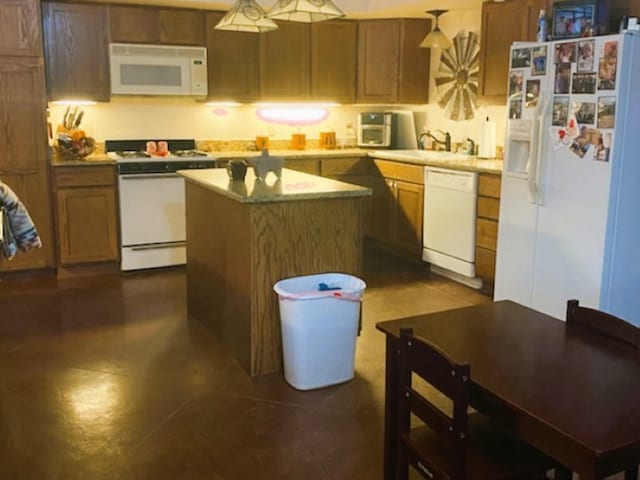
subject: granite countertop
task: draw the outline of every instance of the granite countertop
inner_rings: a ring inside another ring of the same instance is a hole
[[[377,150],[368,153],[370,157],[403,162],[426,166],[431,166],[457,170],[496,174],[502,174],[503,166],[503,160],[499,159],[481,159],[477,157],[456,153],[436,151],[402,150]]]
[[[297,150],[269,150],[271,156],[280,156],[289,159],[299,159],[319,157],[324,158],[365,157],[371,150],[354,148],[348,149],[337,149],[333,150],[319,149]],[[51,165],[55,167],[62,166],[87,166],[117,164],[117,161],[104,154],[92,154],[83,159],[71,160],[65,160],[59,159],[54,155],[52,156]],[[250,158],[259,156],[262,153],[258,151],[216,151],[207,153],[211,159],[227,159]]]
[[[71,160],[65,159],[59,159],[54,155],[52,156],[51,165],[55,167],[68,166],[92,166],[115,165],[117,161],[109,157],[105,154],[92,154],[82,159]]]
[[[359,157],[367,156],[371,150],[355,148],[347,149],[335,149],[331,150],[323,149],[291,150],[269,150],[270,156],[279,156],[290,159],[315,157],[328,158]],[[261,155],[261,151],[217,151],[215,152],[210,152],[211,157],[222,159],[249,158],[256,157]]]
[[[481,159],[477,157],[457,153],[410,150],[373,150],[352,148],[346,149],[326,150],[322,149],[296,150],[270,150],[269,153],[274,156],[279,156],[290,159],[362,157],[368,155],[374,158],[384,159],[427,166],[433,166],[457,170],[481,172],[501,175],[503,167],[503,161],[499,159]],[[51,163],[54,167],[61,166],[78,166],[115,165],[117,162],[105,154],[93,154],[81,160],[58,160],[54,157]],[[219,151],[208,153],[212,159],[227,159],[250,158],[259,156],[262,152],[252,151]]]
[[[357,197],[371,196],[371,189],[287,169],[282,169],[282,177],[278,180],[272,172],[268,174],[265,182],[257,179],[252,168],[248,168],[244,182],[230,180],[226,169],[181,170],[177,172],[190,181],[242,203],[267,203],[319,199]]]

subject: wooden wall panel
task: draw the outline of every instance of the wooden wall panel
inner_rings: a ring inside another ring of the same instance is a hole
[[[187,267],[187,300],[189,314],[200,321],[222,341],[246,371],[251,372],[251,345],[250,341],[251,309],[251,267],[249,210],[247,205],[236,202],[208,190],[191,182],[186,182]]]

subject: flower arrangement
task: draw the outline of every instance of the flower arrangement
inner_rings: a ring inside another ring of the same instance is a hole
[[[58,154],[64,158],[75,159],[81,159],[87,156],[95,150],[95,141],[92,137],[88,137],[83,129],[79,129],[84,113],[77,105],[73,108],[68,106],[63,117],[62,123],[57,126],[57,138],[55,144]]]

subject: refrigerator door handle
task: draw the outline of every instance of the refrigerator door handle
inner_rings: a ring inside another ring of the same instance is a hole
[[[546,95],[541,95],[538,109],[536,113],[536,120],[534,124],[533,141],[536,151],[531,157],[532,162],[529,166],[527,174],[527,180],[530,197],[531,204],[543,205],[540,182],[542,157],[543,153],[544,138],[545,120],[548,107],[550,103],[550,96]]]
[[[535,117],[535,121],[533,125],[532,138],[531,145],[535,147],[535,152],[530,152],[530,159],[527,171],[527,184],[530,196],[530,203],[537,204],[538,200],[538,193],[539,187],[538,183],[539,171],[538,167],[541,153],[541,133],[544,108],[542,104],[542,99],[539,99],[539,102]]]

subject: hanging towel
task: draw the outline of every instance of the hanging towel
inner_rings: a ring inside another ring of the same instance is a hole
[[[8,259],[12,259],[18,250],[25,251],[35,248],[42,248],[42,243],[34,224],[27,210],[12,189],[0,181],[0,208],[3,212],[2,217],[3,228],[2,251],[3,255]]]

